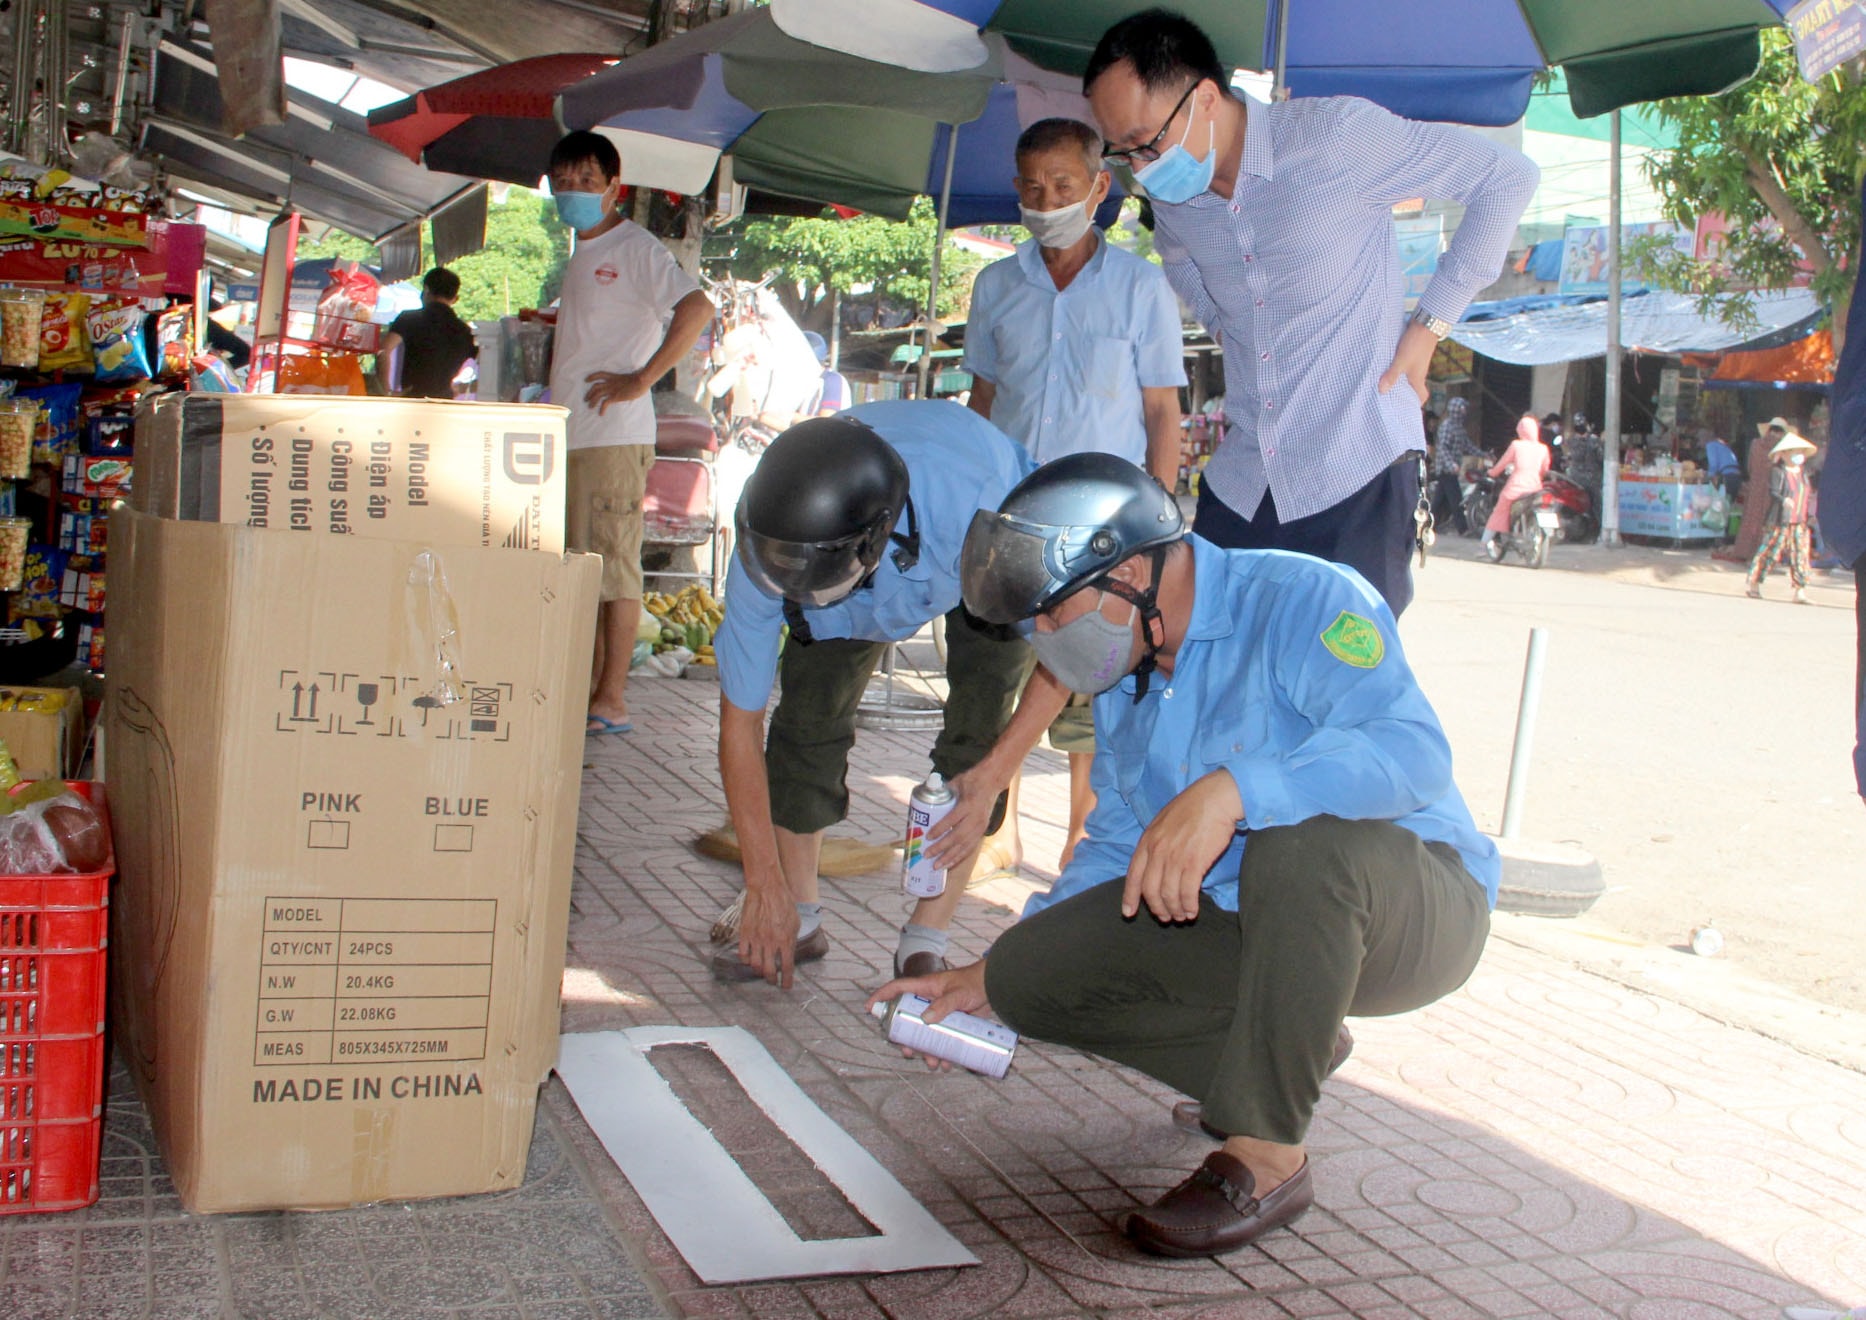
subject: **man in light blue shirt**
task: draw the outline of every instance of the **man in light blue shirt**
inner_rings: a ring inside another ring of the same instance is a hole
[[[1269,105],[1236,96],[1206,34],[1179,14],[1149,9],[1106,31],[1085,70],[1084,87],[1113,163],[1129,168],[1153,202],[1156,246],[1171,284],[1224,349],[1228,432],[1204,470],[1196,520],[1201,535],[1228,547],[1295,549],[1351,566],[1367,578],[1398,616],[1409,601],[1428,368],[1435,348],[1478,291],[1495,279],[1540,174],[1527,157],[1466,129],[1403,119],[1356,97],[1300,98]],[[1420,197],[1461,201],[1467,208],[1408,324],[1392,206]]]
[[[965,341],[965,365],[975,378],[968,405],[1024,445],[1039,464],[1084,450],[1113,454],[1148,470],[1170,491],[1177,484],[1181,446],[1180,388],[1185,382],[1179,304],[1158,267],[1105,241],[1092,220],[1112,185],[1100,162],[1100,136],[1080,120],[1053,118],[1035,122],[1021,133],[1015,148],[1021,219],[1033,236],[1016,253],[981,270],[975,281]],[[1061,861],[1065,865],[1083,834],[1094,798],[1088,781],[1094,734],[1086,703],[1074,699],[1050,730],[1052,745],[1069,756],[1070,814]]]
[[[1061,118],[1042,120],[1024,130],[1016,146],[1016,180],[1023,223],[1033,234],[1013,255],[987,266],[976,278],[966,332],[964,365],[975,377],[969,405],[1025,446],[1039,464],[1085,449],[1111,453],[1146,468],[1170,489],[1177,480],[1180,455],[1180,387],[1186,383],[1178,304],[1159,267],[1108,243],[1093,226],[1093,215],[1108,194],[1112,179],[1099,161],[1100,138],[1088,124]]]
[[[1125,1230],[1143,1249],[1169,1256],[1222,1255],[1301,1215],[1314,1199],[1303,1142],[1345,1016],[1408,1012],[1452,992],[1470,976],[1484,945],[1501,870],[1495,846],[1478,832],[1452,779],[1450,747],[1401,652],[1393,615],[1358,575],[1311,557],[1276,551],[1227,551],[1188,536],[1172,500],[1142,474],[1081,454],[1041,468],[969,535],[961,568],[968,607],[988,621],[1035,616],[1032,645],[1045,668],[1072,689],[1097,692],[1096,811],[1070,865],[981,962],[932,977],[897,980],[874,997],[909,991],[935,1000],[927,1018],[991,1007],[1016,1030],[1130,1065],[1194,1097],[1225,1144],[1187,1181],[1129,1219]]]
[[[713,959],[714,976],[731,982],[767,977],[789,987],[793,965],[826,956],[817,873],[822,834],[848,814],[846,773],[859,701],[887,643],[909,639],[935,617],[947,616],[950,692],[931,763],[959,796],[949,821],[966,821],[957,856],[943,855],[949,874],[944,894],[918,903],[897,948],[897,972],[944,968],[947,931],[990,817],[1004,813],[1002,763],[1019,764],[1067,696],[1046,676],[1032,681],[1022,708],[1011,718],[1032,666],[1030,648],[1014,631],[984,626],[960,609],[959,554],[973,515],[993,508],[1034,465],[1018,445],[958,403],[895,400],[799,423],[771,443],[746,487],[736,518],[737,546],[726,587],[724,620],[714,640],[722,698],[718,749],[725,794],[743,858],[745,886],[736,948],[722,948]],[[764,715],[782,663],[782,691],[766,737]]]

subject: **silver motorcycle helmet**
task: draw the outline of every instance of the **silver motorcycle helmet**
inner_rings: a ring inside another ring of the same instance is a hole
[[[1109,454],[1089,452],[1065,456],[1042,466],[1012,489],[996,511],[981,510],[973,516],[961,553],[961,588],[966,609],[988,623],[1004,625],[1032,617],[1091,585],[1132,555],[1183,539],[1188,528],[1176,502],[1155,478],[1134,464]]]

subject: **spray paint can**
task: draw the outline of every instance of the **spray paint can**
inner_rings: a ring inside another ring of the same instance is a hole
[[[891,1005],[876,1002],[871,1008],[872,1015],[881,1020],[890,1042],[994,1078],[1004,1078],[1012,1062],[1018,1040],[1017,1034],[1003,1025],[960,1012],[951,1013],[937,1023],[927,1023],[922,1016],[931,1002],[915,994],[903,994]]]
[[[951,811],[956,798],[939,773],[935,772],[911,791],[908,809],[907,833],[904,851],[903,888],[908,895],[922,899],[938,897],[945,891],[947,874],[945,868],[936,868],[924,852],[926,833]]]

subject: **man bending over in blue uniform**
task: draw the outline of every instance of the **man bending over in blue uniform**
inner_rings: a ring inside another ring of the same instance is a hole
[[[1278,550],[1223,550],[1187,533],[1176,505],[1150,476],[1110,456],[1083,453],[1043,466],[972,523],[960,562],[965,604],[976,617],[999,624],[1034,618],[1033,647],[1042,666],[1072,690],[1094,693],[1096,807],[1070,865],[976,964],[884,985],[876,1000],[910,990],[935,1001],[927,1017],[989,1008],[1021,1034],[1081,1049],[1138,1069],[1194,1097],[1223,1146],[1183,1183],[1128,1218],[1124,1229],[1144,1250],[1174,1257],[1230,1253],[1305,1212],[1314,1197],[1303,1140],[1345,1017],[1413,1011],[1459,988],[1475,967],[1487,935],[1500,865],[1453,784],[1447,739],[1401,653],[1392,612],[1361,577],[1330,562]]]

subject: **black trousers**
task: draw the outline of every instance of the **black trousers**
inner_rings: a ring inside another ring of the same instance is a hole
[[[1457,530],[1461,535],[1469,529],[1463,511],[1463,499],[1462,484],[1456,472],[1442,473],[1435,478],[1433,498],[1433,515],[1438,526]]]
[[[1193,528],[1204,538],[1224,548],[1289,550],[1304,553],[1356,569],[1386,601],[1397,619],[1413,597],[1411,563],[1416,532],[1414,518],[1420,492],[1418,456],[1409,453],[1394,462],[1359,490],[1325,511],[1286,523],[1280,520],[1268,489],[1258,509],[1248,518],[1228,506],[1202,481]]]

